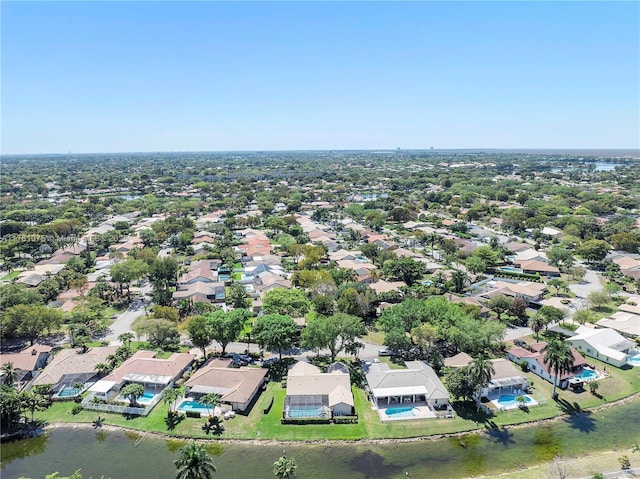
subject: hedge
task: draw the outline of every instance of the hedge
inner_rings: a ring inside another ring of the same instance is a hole
[[[274,403],[274,397],[272,397],[270,402],[269,404],[263,411],[264,414],[268,414]]]
[[[333,418],[334,423],[337,424],[353,424],[358,423],[358,416],[337,416]]]
[[[331,424],[331,418],[281,418],[281,424],[297,425],[314,424]]]

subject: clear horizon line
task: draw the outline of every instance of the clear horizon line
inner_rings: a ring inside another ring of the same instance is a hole
[[[77,155],[100,155],[111,154],[115,155],[128,154],[141,154],[194,153],[198,154],[207,153],[251,153],[274,152],[333,152],[348,151],[371,152],[408,152],[412,151],[427,152],[452,152],[456,151],[475,152],[484,152],[488,151],[497,152],[503,151],[514,152],[528,152],[532,151],[547,152],[557,151],[564,152],[618,151],[633,152],[640,156],[640,147],[521,147],[480,147],[458,148],[435,148],[431,147],[419,148],[405,148],[398,147],[394,148],[340,148],[276,149],[240,149],[218,150],[154,150],[122,151],[79,151],[36,153],[31,152],[21,153],[0,153],[0,157],[21,156],[54,156]]]

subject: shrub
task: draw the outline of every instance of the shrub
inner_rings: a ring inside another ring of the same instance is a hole
[[[263,411],[264,414],[268,414],[270,411],[274,403],[274,397],[272,397],[270,402],[268,406]]]
[[[71,414],[76,415],[80,413],[84,408],[83,408],[82,404],[79,404],[75,403],[71,410]]]
[[[201,418],[201,416],[200,412],[190,410],[186,410],[185,413],[186,413],[186,417],[191,418]]]
[[[337,424],[354,424],[358,423],[358,417],[357,415],[355,416],[337,416],[333,418],[334,423]]]
[[[316,424],[330,424],[331,419],[327,418],[281,418],[281,424],[295,425]]]

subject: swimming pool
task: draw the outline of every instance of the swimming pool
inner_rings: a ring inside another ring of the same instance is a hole
[[[396,418],[405,417],[416,417],[413,411],[414,407],[393,407],[385,409],[385,415]]]
[[[522,271],[521,269],[513,267],[501,267],[500,270],[508,272],[521,273]]]
[[[633,366],[639,366],[640,368],[640,354],[638,354],[628,359],[627,363]]]
[[[202,404],[197,401],[183,400],[177,408],[178,411],[183,412],[189,411],[194,412],[198,412],[208,414],[209,412],[206,405]]]
[[[74,388],[69,386],[65,386],[57,393],[57,397],[70,397],[75,396],[82,390],[79,388]]]
[[[430,286],[434,283],[430,280],[426,280],[422,281],[422,285],[423,284],[427,286]]]
[[[576,375],[575,378],[583,380],[583,381],[588,380],[594,379],[598,377],[598,373],[594,370],[588,369],[583,369],[583,370],[580,375]]]
[[[517,399],[515,398],[519,396],[509,395],[501,395],[497,400],[498,406],[504,408],[511,408],[515,407],[519,405]],[[532,399],[526,395],[522,395],[527,405],[532,405]]]
[[[329,417],[324,407],[312,406],[290,406],[287,413],[287,417],[292,418],[296,418],[319,417],[324,418]]]
[[[135,401],[139,404],[147,404],[151,402],[155,397],[157,394],[153,392],[145,391],[142,396],[138,397]],[[129,402],[129,398],[128,397],[124,397],[120,394],[117,398],[117,400],[121,401],[125,401]]]

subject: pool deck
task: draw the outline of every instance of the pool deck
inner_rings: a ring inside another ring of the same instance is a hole
[[[507,405],[498,402],[499,396],[494,398],[490,398],[490,402],[495,406],[496,410],[501,411],[510,410],[520,408],[517,402],[513,404]],[[537,406],[539,404],[534,398],[527,394],[508,394],[510,395],[519,396],[521,395],[530,399],[530,401],[526,402],[525,405],[527,407]]]
[[[426,419],[434,419],[438,417],[435,412],[430,409],[423,401],[422,403],[408,404],[395,404],[377,409],[373,403],[372,405],[372,409],[377,410],[379,417],[382,422],[400,421]],[[406,416],[394,417],[394,415],[390,416],[386,415],[386,410],[389,408],[393,409],[402,407],[413,407],[414,416]]]

